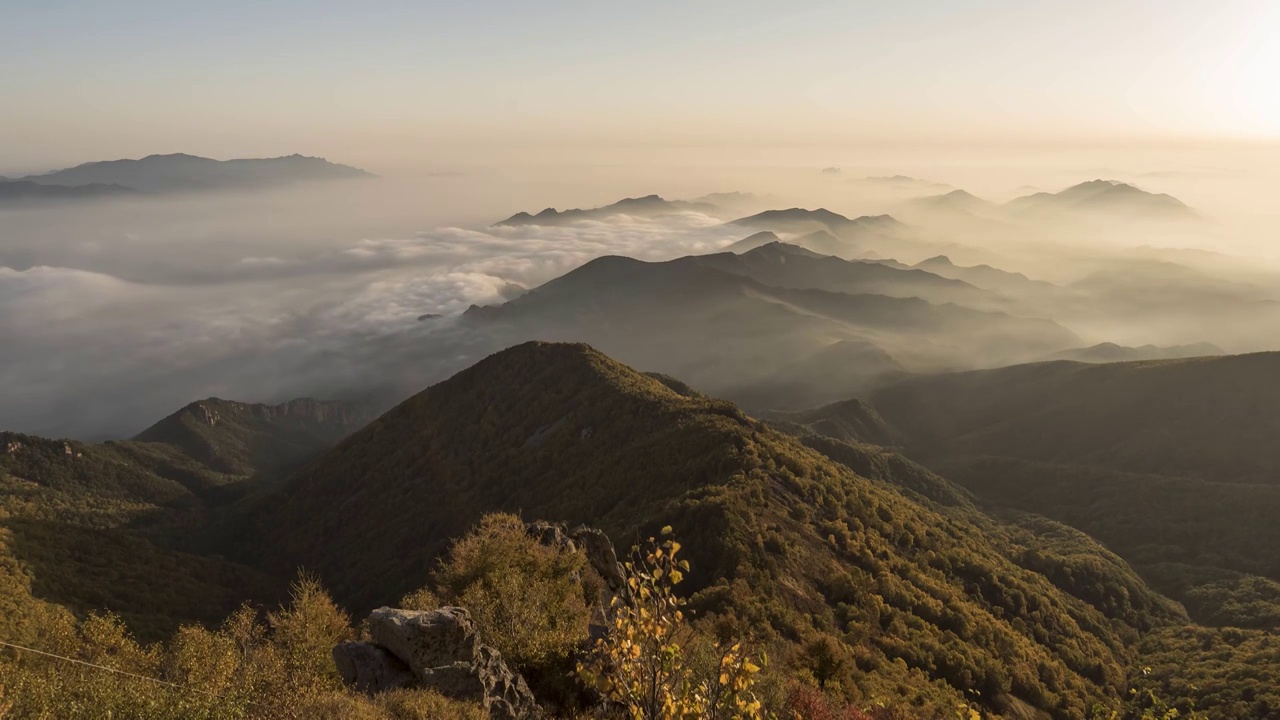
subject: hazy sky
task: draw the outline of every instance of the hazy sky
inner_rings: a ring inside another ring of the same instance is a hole
[[[604,151],[642,156],[653,148],[752,148],[932,140],[1280,139],[1280,4],[1271,0],[900,0],[893,2],[712,0],[631,4],[558,0],[465,2],[293,0],[40,0],[0,0],[0,172],[36,170],[92,159],[182,151],[221,157],[309,153],[381,167],[584,156]]]

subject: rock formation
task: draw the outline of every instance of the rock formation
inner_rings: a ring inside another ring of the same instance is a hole
[[[468,612],[460,607],[443,607],[433,611],[411,611],[383,607],[372,612],[368,623],[373,642],[340,643],[333,651],[335,663],[345,683],[366,692],[374,693],[401,687],[421,687],[433,689],[450,698],[482,703],[492,720],[525,720],[540,717],[541,711],[521,676],[508,668],[499,651],[481,642]]]
[[[564,525],[537,521],[526,524],[526,532],[545,546],[565,549],[569,551],[582,550],[590,565],[602,578],[612,593],[626,595],[626,583],[623,568],[618,560],[614,546],[606,534],[600,530],[581,525],[571,530],[567,530]]]

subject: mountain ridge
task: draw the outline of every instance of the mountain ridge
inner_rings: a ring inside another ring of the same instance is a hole
[[[272,158],[247,158],[222,161],[183,153],[149,155],[142,158],[86,162],[72,167],[24,177],[20,180],[48,186],[74,187],[95,184],[117,185],[147,193],[185,192],[249,188],[308,181],[365,178],[374,176],[361,169],[329,162],[323,158],[297,154]]]
[[[1134,575],[1122,582],[1135,592],[1116,606],[1092,605],[1037,572],[1022,567],[1024,542],[1048,552],[1034,531],[1004,527],[966,505],[939,505],[891,479],[909,466],[881,465],[886,480],[871,480],[749,417],[727,402],[682,394],[583,345],[533,342],[506,349],[401,404],[306,467],[258,509],[258,528],[287,566],[303,562],[357,609],[410,589],[450,538],[487,511],[517,511],[573,524],[590,518],[618,542],[673,525],[693,566],[685,586],[696,611],[750,621],[762,640],[788,647],[827,632],[858,658],[846,680],[861,693],[879,693],[895,684],[933,702],[954,703],[965,688],[982,690],[980,702],[997,715],[1022,702],[1060,718],[1084,713],[1093,700],[1122,691],[1127,642],[1120,636],[1178,620],[1179,610],[1145,591]],[[1058,619],[1047,637],[1021,632],[1001,614],[1023,612],[997,592],[1035,595],[1042,611]],[[938,639],[950,633],[968,643],[969,661],[952,665]],[[1052,674],[1053,691],[1025,667]],[[855,452],[848,462],[883,462]],[[1002,652],[981,638],[1001,638]],[[650,462],[660,447],[665,463]],[[927,555],[948,559],[930,566]]]
[[[586,209],[569,209],[561,211],[549,207],[535,214],[519,212],[493,225],[500,227],[516,227],[530,225],[559,225],[584,220],[600,219],[616,215],[637,215],[649,217],[688,211],[707,213],[716,212],[716,206],[708,202],[667,200],[655,194],[641,197],[625,198],[609,205]]]
[[[1171,195],[1151,193],[1120,181],[1096,179],[1077,184],[1055,193],[1041,192],[1016,198],[1005,204],[1004,208],[1017,213],[1060,212],[1073,212],[1078,211],[1120,213],[1138,217],[1181,219],[1194,217],[1194,212],[1184,203]]]

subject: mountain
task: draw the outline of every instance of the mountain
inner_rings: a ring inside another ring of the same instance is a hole
[[[931,446],[968,455],[1001,455],[1048,462],[1080,461],[1120,470],[1238,482],[1280,484],[1280,449],[1269,440],[1280,428],[1280,386],[1269,381],[1280,372],[1280,353],[1264,354],[1096,365],[1061,361],[908,380],[879,391],[868,399],[891,423]]]
[[[713,213],[718,209],[715,205],[705,202],[670,201],[656,195],[634,198],[627,198],[606,206],[588,209],[572,209],[561,211],[551,208],[547,208],[536,214],[520,212],[494,225],[502,226],[549,225],[561,225],[583,220],[598,220],[619,215],[628,215],[646,217],[657,217],[685,212]]]
[[[71,201],[134,196],[142,195],[138,191],[119,185],[98,183],[68,187],[53,185],[46,185],[24,180],[11,181],[0,179],[0,207],[34,204],[59,201]]]
[[[1099,539],[1135,566],[1155,587],[1183,604],[1196,622],[1209,626],[1159,630],[1139,644],[1147,686],[1187,708],[1193,703],[1211,718],[1276,717],[1274,652],[1280,647],[1280,565],[1273,550],[1280,541],[1276,517],[1280,512],[1280,460],[1272,440],[1280,426],[1275,372],[1280,371],[1280,354],[1267,354],[1089,365],[1060,361],[988,371],[903,380],[868,395],[878,413],[901,436],[905,452],[974,493],[984,505],[1037,513],[1071,525]]]
[[[672,375],[711,393],[742,392],[761,383],[772,384],[793,364],[843,340],[869,343],[884,352],[860,356],[873,360],[873,367],[829,365],[842,376],[826,378],[831,391],[886,365],[882,353],[890,355],[889,366],[915,370],[989,366],[1036,358],[1080,344],[1073,334],[1052,322],[976,310],[954,304],[933,304],[915,297],[887,297],[895,283],[901,283],[900,293],[933,292],[941,296],[981,292],[926,273],[817,257],[783,246],[766,246],[742,255],[723,253],[650,264],[624,257],[598,258],[501,306],[471,308],[462,316],[463,326],[501,346],[532,339],[588,342],[636,366]],[[816,280],[850,291],[844,292],[814,287],[808,268],[828,274]],[[824,394],[819,403],[843,399],[840,394]]]
[[[504,350],[421,392],[350,435],[366,416],[358,407],[304,400],[271,407],[205,399],[161,421],[137,439],[98,445],[0,433],[0,638],[72,654],[141,652],[98,619],[71,626],[71,613],[113,610],[145,640],[170,636],[180,624],[216,625],[244,602],[274,603],[302,565],[357,614],[421,587],[447,547],[486,513],[501,511],[601,527],[619,548],[671,525],[691,566],[679,588],[700,628],[747,638],[771,659],[760,683],[821,682],[837,698],[937,718],[971,705],[993,720],[1067,720],[1149,690],[1216,720],[1277,717],[1275,648],[1280,646],[1280,582],[1273,581],[1280,484],[1113,470],[1119,463],[1105,452],[1085,453],[1072,465],[1021,459],[1008,452],[1106,443],[1090,429],[1113,421],[1096,415],[1049,438],[1036,416],[1074,414],[1075,404],[1164,418],[1161,453],[1177,448],[1180,461],[1213,452],[1231,428],[1205,429],[1231,415],[1260,427],[1230,450],[1257,448],[1274,435],[1275,398],[1234,391],[1274,372],[1277,356],[1086,366],[1064,362],[901,380],[862,400],[756,419],[673,378],[637,372],[584,345],[531,342]],[[347,618],[321,594],[306,613],[274,616],[262,633],[301,635],[310,650],[291,662],[319,663],[316,678],[328,677],[333,634],[348,637]],[[235,658],[251,609],[216,636],[188,627],[137,669],[168,679],[171,662]],[[30,688],[30,672],[42,659],[0,657],[7,687],[30,708],[50,701]],[[963,444],[942,438],[946,428],[1008,438],[1004,456],[942,456]],[[252,492],[234,496],[193,492],[192,473],[214,477],[238,462]],[[1074,528],[1019,508],[1030,504],[1098,530],[1125,560]],[[1151,400],[1188,381],[1187,367],[1215,393]],[[1177,429],[1196,421],[1205,440],[1189,442]],[[69,687],[61,667],[44,676],[50,688]],[[1147,583],[1176,594],[1202,625]],[[328,691],[326,707],[349,708],[341,693]],[[1134,429],[1112,424],[1118,443],[1131,441]],[[884,444],[928,458],[928,468]],[[228,644],[227,653],[208,654],[211,641]]]
[[[870,232],[897,233],[906,231],[906,226],[888,215],[866,216],[851,219],[823,208],[813,210],[792,208],[781,210],[770,210],[734,220],[730,224],[790,234],[802,235],[822,230],[849,240],[855,234]]]
[[[907,699],[928,716],[970,699],[996,718],[1083,718],[1092,704],[1123,694],[1134,641],[1157,628],[1186,623],[1180,609],[1151,592],[1121,561],[1083,536],[1044,520],[998,521],[963,501],[948,506],[907,486],[932,475],[905,460],[850,446],[849,461],[878,468],[875,480],[743,414],[729,403],[679,392],[582,345],[529,343],[503,351],[408,400],[301,470],[255,509],[261,548],[282,568],[304,564],[319,574],[340,600],[356,610],[385,602],[419,585],[442,549],[486,512],[505,510],[572,523],[591,521],[622,545],[670,524],[692,566],[684,585],[696,616],[745,623],[786,672],[802,672],[813,643],[823,643],[842,660],[831,677],[856,698]]]
[[[731,224],[794,236],[789,242],[809,249],[817,253],[848,258],[854,258],[872,254],[872,246],[889,246],[909,238],[910,229],[889,215],[867,216],[850,219],[825,209],[810,210],[793,208],[785,210],[771,210],[735,220]]]
[[[747,252],[771,243],[780,242],[779,237],[774,233],[770,231],[761,231],[746,237],[724,248],[721,252],[740,253]]]
[[[908,374],[904,366],[886,351],[872,342],[864,340],[840,340],[784,364],[770,375],[755,378],[741,385],[720,390],[721,395],[732,399],[742,407],[764,411],[782,411],[813,407],[829,402],[833,398],[857,395],[888,380]]]
[[[940,255],[919,262],[912,267],[945,277],[964,281],[980,288],[1022,296],[1054,297],[1062,295],[1062,288],[1051,283],[1032,279],[1021,273],[1010,272],[988,265],[964,266],[956,265],[948,256]]]
[[[1192,267],[1171,262],[1140,258],[1114,258],[1090,274],[1065,286],[1069,298],[1075,298],[1077,307],[1112,326],[1140,323],[1142,327],[1166,327],[1172,331],[1163,334],[1164,342],[1181,344],[1207,342],[1231,349],[1271,350],[1271,343],[1258,341],[1280,331],[1280,295],[1274,282],[1263,280],[1245,282],[1229,279]]]
[[[331,163],[322,158],[297,155],[265,159],[238,159],[222,161],[185,154],[150,155],[140,159],[127,159],[86,163],[71,168],[26,177],[21,180],[44,185],[71,187],[99,184],[117,185],[144,192],[157,193],[254,188],[306,181],[336,180],[372,177],[368,172],[352,167]]]
[[[1066,350],[1049,356],[1045,360],[1069,360],[1090,363],[1098,363],[1189,358],[1226,355],[1222,349],[1210,343],[1202,343],[1165,347],[1150,345],[1135,347],[1120,346],[1114,343],[1102,343],[1090,347]]]
[[[775,411],[763,414],[762,418],[794,435],[815,434],[846,442],[886,446],[901,445],[902,439],[897,430],[888,424],[869,403],[855,398],[808,410],[789,412]]]
[[[996,209],[995,205],[962,189],[958,189],[944,194],[928,196],[913,200],[912,204],[921,209],[936,211],[945,211],[975,213],[989,212]]]
[[[1055,362],[903,380],[869,394],[867,398],[889,425],[902,435],[906,452],[993,503],[1040,513],[1077,526],[1143,567],[1170,562],[1204,570],[1241,572],[1280,582],[1280,567],[1273,550],[1280,537],[1273,519],[1280,510],[1280,454],[1273,440],[1280,427],[1280,386],[1271,381],[1280,370],[1280,353],[1102,364]]]
[[[803,234],[820,230],[834,232],[841,228],[849,227],[853,221],[846,217],[823,208],[812,210],[796,208],[781,210],[770,210],[734,220],[730,224],[763,229],[778,232],[794,234]]]
[[[209,505],[198,492],[209,471],[168,446],[139,443],[88,444],[0,432],[0,604],[0,628],[7,640],[21,642],[38,637],[49,613],[103,611],[118,613],[142,638],[159,639],[186,622],[217,623],[249,597],[264,600],[280,595],[285,586],[246,564],[184,551],[181,537],[201,526]]]
[[[373,418],[359,406],[302,399],[271,407],[211,399],[193,404],[163,420],[133,440],[102,443],[57,440],[0,432],[0,607],[6,608],[0,630],[9,639],[23,639],[46,613],[65,607],[77,612],[110,610],[120,615],[145,639],[161,638],[186,622],[218,623],[246,600],[269,601],[284,594],[288,578],[269,576],[245,563],[230,562],[218,552],[209,555],[211,518],[248,493],[270,484]]]
[[[298,399],[277,405],[249,404],[212,398],[192,403],[135,436],[135,441],[169,444],[217,472],[235,476],[246,476],[258,471],[287,467],[310,457],[372,421],[375,416],[367,407],[353,403]]]
[[[1015,213],[1055,213],[1072,212],[1101,213],[1139,218],[1162,219],[1189,219],[1196,215],[1181,201],[1167,194],[1153,194],[1122,182],[1098,179],[1073,186],[1056,193],[1041,192],[1015,199],[1005,204],[1006,209]]]
[[[800,245],[802,238],[794,243],[773,242],[739,254],[720,253],[701,256],[704,264],[751,278],[771,286],[801,289],[820,289],[834,292],[876,294],[902,298],[916,297],[938,304],[952,302],[975,308],[1009,307],[999,297],[960,280],[949,279],[922,269],[899,269],[880,262],[848,261],[814,249],[810,245]],[[834,240],[829,234],[819,230],[819,234]]]

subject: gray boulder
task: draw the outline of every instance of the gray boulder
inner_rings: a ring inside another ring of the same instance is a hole
[[[363,692],[374,694],[412,685],[416,680],[415,675],[406,664],[390,652],[374,644],[362,642],[345,642],[334,647],[332,654],[337,669],[345,684]]]
[[[584,552],[590,564],[601,576],[613,592],[625,595],[627,588],[623,566],[619,563],[613,543],[603,531],[582,525],[571,531],[571,537]]]
[[[575,550],[576,546],[568,536],[563,525],[550,523],[543,521],[534,521],[526,524],[526,533],[544,546],[552,548],[559,548],[571,551]]]
[[[542,521],[526,523],[526,533],[544,546],[563,549],[571,552],[579,550],[583,551],[590,566],[601,576],[612,593],[626,595],[627,590],[623,566],[619,563],[613,543],[603,531],[582,525],[568,531],[564,525]]]
[[[404,663],[414,677],[416,686],[434,689],[448,697],[482,703],[494,720],[525,720],[539,717],[541,712],[522,677],[508,668],[499,651],[481,643],[468,612],[460,607],[445,607],[432,611],[410,611],[384,607],[374,611],[369,617],[369,627],[374,643]]]

